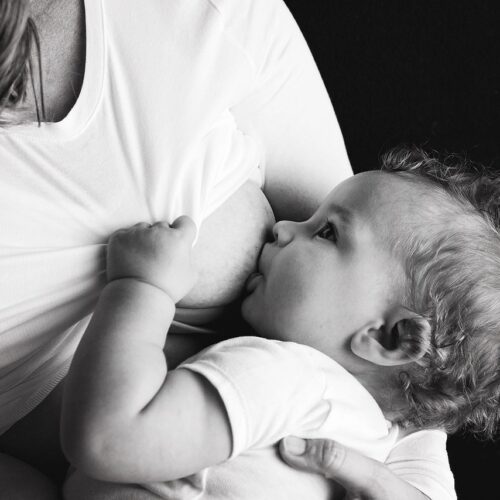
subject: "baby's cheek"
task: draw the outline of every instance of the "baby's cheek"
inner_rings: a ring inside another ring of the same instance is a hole
[[[321,318],[322,309],[321,305],[323,296],[317,293],[316,280],[310,280],[313,271],[303,259],[291,258],[275,259],[267,277],[263,300],[269,323],[274,331],[273,336],[282,340],[299,341],[301,336]]]
[[[243,291],[247,277],[256,267],[257,259],[261,248],[274,223],[274,217],[268,202],[261,190],[253,182],[247,182],[201,225],[197,244],[193,251],[194,262],[199,271],[199,278],[194,288],[178,305],[185,307],[208,307],[228,304],[236,299]]]

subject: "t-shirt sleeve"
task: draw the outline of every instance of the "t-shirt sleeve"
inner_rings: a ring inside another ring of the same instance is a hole
[[[231,458],[248,449],[270,445],[290,434],[298,434],[316,429],[322,425],[330,410],[330,405],[322,399],[325,387],[321,374],[314,369],[306,356],[302,357],[296,350],[288,347],[289,343],[269,340],[256,337],[239,337],[212,346],[182,364],[179,368],[188,369],[205,377],[217,390],[227,411],[232,433],[232,447]]]
[[[436,430],[426,430],[413,433],[401,439],[392,449],[386,461],[386,465],[397,475],[418,489],[432,500],[456,500],[457,496],[454,487],[454,478],[449,463],[446,447],[446,433]]]

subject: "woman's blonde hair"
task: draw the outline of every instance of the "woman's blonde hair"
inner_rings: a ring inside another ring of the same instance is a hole
[[[16,125],[27,121],[27,111],[22,105],[26,97],[28,85],[31,84],[35,98],[38,123],[45,119],[40,50],[40,43],[35,23],[29,15],[29,0],[0,0],[0,126]],[[31,55],[34,44],[37,50],[39,75],[39,99],[35,88],[32,59]]]

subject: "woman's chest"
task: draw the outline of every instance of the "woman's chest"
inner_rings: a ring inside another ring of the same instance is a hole
[[[268,237],[275,220],[270,205],[260,188],[252,181],[247,181],[209,217],[201,225],[199,236],[193,255],[194,261],[199,271],[199,280],[191,291],[179,304],[184,307],[207,307],[223,305],[235,300],[242,291],[247,277],[255,267],[261,247]]]

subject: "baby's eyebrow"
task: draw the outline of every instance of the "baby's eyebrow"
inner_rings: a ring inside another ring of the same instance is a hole
[[[352,225],[354,217],[353,213],[348,209],[339,205],[333,203],[329,205],[329,209],[334,212],[338,215],[343,225],[349,226]]]

